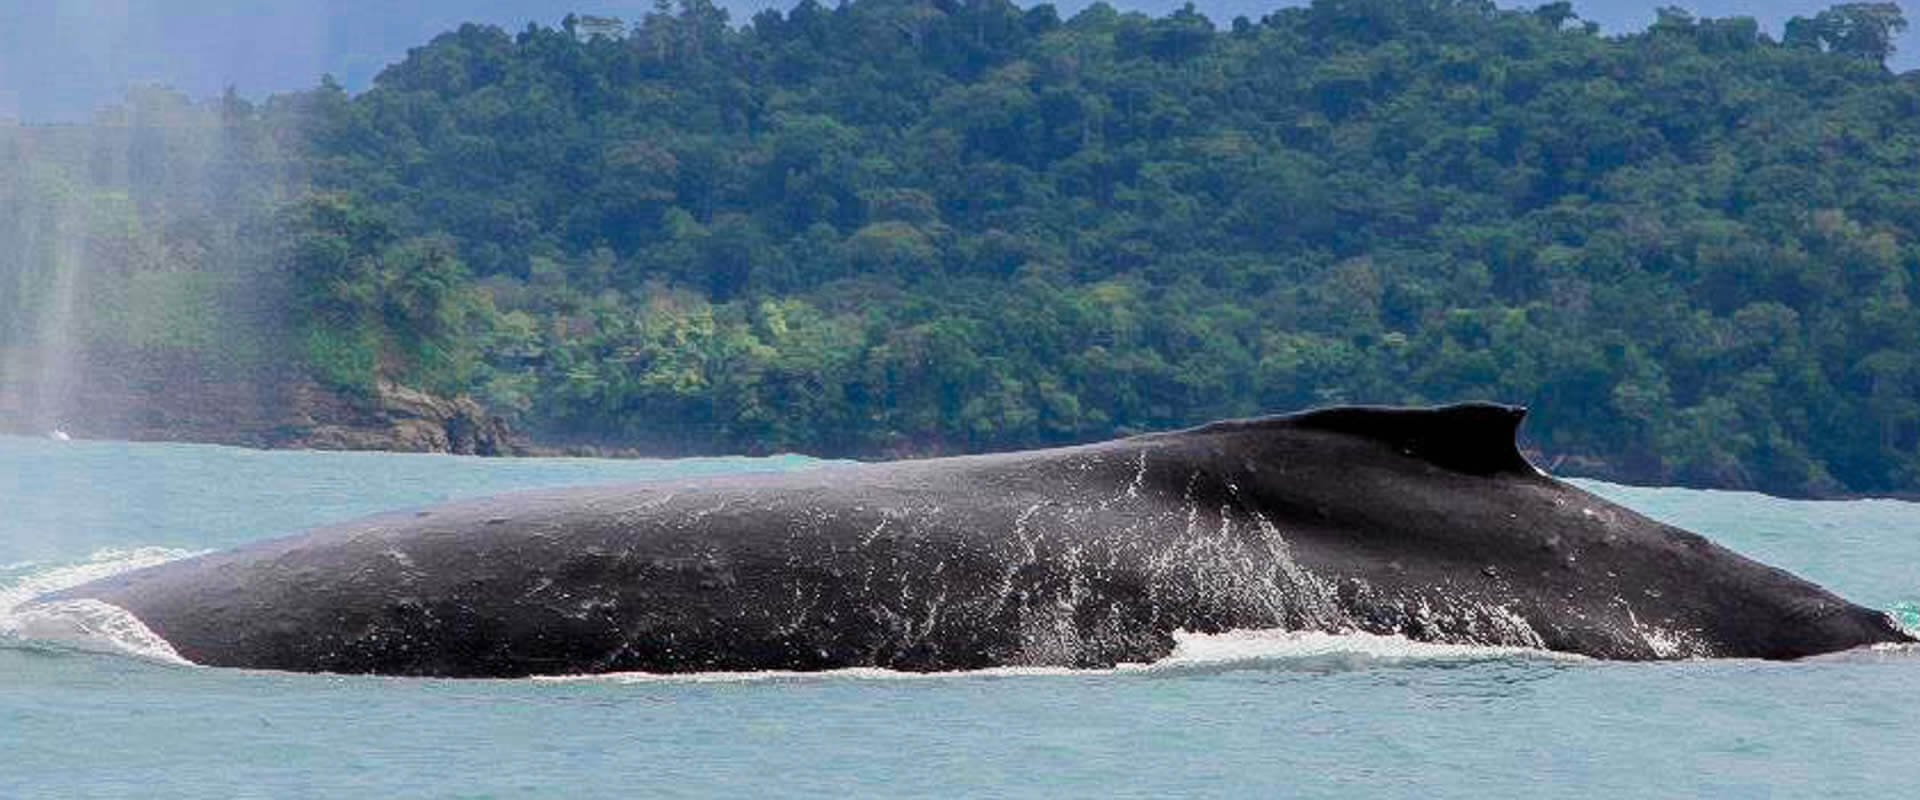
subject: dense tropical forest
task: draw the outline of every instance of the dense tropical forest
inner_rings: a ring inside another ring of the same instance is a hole
[[[629,24],[583,16],[513,32],[467,25],[412,51],[357,95],[333,83],[255,103],[143,90],[87,125],[0,127],[0,321],[0,382],[43,374],[53,315],[73,314],[62,334],[96,364],[179,363],[210,373],[300,376],[352,395],[389,381],[477,399],[541,441],[614,443],[659,453],[796,451],[833,456],[907,455],[1040,446],[1338,402],[1419,403],[1491,399],[1531,405],[1527,443],[1560,472],[1804,494],[1913,491],[1920,481],[1920,74],[1896,75],[1883,66],[1905,21],[1893,3],[1846,3],[1767,35],[1751,19],[1701,19],[1671,7],[1644,33],[1605,38],[1566,1],[1509,11],[1482,0],[1327,0],[1228,23],[1183,10],[1158,19],[1096,5],[1070,18],[997,0],[857,0],[732,21],[705,0],[687,0]]]

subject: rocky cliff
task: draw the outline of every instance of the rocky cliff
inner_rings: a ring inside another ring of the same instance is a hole
[[[518,455],[528,448],[524,440],[514,434],[500,417],[488,414],[479,404],[466,396],[447,398],[387,382],[380,382],[371,398],[350,398],[308,382],[296,387],[295,414],[287,431],[287,437],[271,446],[319,449],[433,452],[479,455]]]
[[[0,430],[31,435],[44,434],[58,428],[77,438],[202,442],[254,447],[429,452],[481,455],[517,455],[529,452],[529,445],[500,418],[465,396],[446,397],[383,381],[366,394],[334,390],[291,370],[268,369],[245,371],[187,363],[129,360],[96,364],[57,393],[32,391],[0,384]]]

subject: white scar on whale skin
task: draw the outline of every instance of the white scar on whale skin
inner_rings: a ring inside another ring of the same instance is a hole
[[[885,509],[881,509],[881,520],[861,538],[860,545],[864,547],[870,546],[885,530],[892,521],[892,515]]]
[[[1293,556],[1289,544],[1277,525],[1244,497],[1237,482],[1229,481],[1227,487],[1235,503],[1250,514],[1262,544],[1266,546],[1268,559],[1266,582],[1270,588],[1270,594],[1265,600],[1275,612],[1295,611],[1311,626],[1334,631],[1353,630],[1356,626],[1340,601],[1333,586],[1318,575],[1300,565]],[[1223,507],[1223,526],[1226,511]]]
[[[1622,598],[1616,597],[1627,613],[1629,622],[1633,630],[1654,654],[1662,659],[1711,657],[1710,648],[1701,643],[1697,637],[1684,632],[1641,623],[1630,604]]]
[[[1011,532],[1015,551],[1006,557],[994,590],[991,594],[991,602],[982,612],[982,618],[988,620],[997,619],[1014,593],[1016,579],[1022,569],[1040,560],[1034,537],[1029,534],[1029,527],[1032,517],[1048,504],[1045,500],[1032,504],[1015,516]]]

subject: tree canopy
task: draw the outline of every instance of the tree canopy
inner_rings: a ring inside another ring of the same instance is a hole
[[[1890,3],[1849,3],[1792,24],[1777,42],[1749,18],[1706,19],[1670,8],[1644,33],[1603,38],[1565,2],[1505,11],[1484,0],[1325,0],[1222,26],[1188,9],[1155,19],[1097,4],[1070,18],[997,0],[867,0],[763,12],[738,27],[706,0],[690,0],[618,27],[460,27],[413,51],[357,96],[327,85],[236,112],[226,126],[273,143],[287,200],[272,206],[273,262],[291,279],[289,337],[316,373],[343,386],[389,377],[474,394],[548,440],[610,441],[655,449],[871,455],[980,450],[1060,443],[1335,402],[1427,403],[1486,398],[1533,405],[1529,443],[1561,471],[1794,493],[1910,490],[1920,485],[1920,245],[1920,81],[1882,66],[1905,21]]]

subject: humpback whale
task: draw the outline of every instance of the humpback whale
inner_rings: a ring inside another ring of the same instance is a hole
[[[1390,634],[1424,641],[1542,648],[1606,659],[1791,658],[1910,638],[1883,613],[1852,604],[1813,584],[1554,479],[1530,465],[1514,444],[1525,409],[1487,403],[1430,408],[1336,407],[1052,449],[514,493],[374,516],[101,579],[37,601],[97,600],[125,609],[196,664],[281,670],[463,677],[650,671],[816,670],[862,666],[928,672],[1019,665],[1094,667],[1155,660],[1172,652],[1175,632],[1281,629]]]

